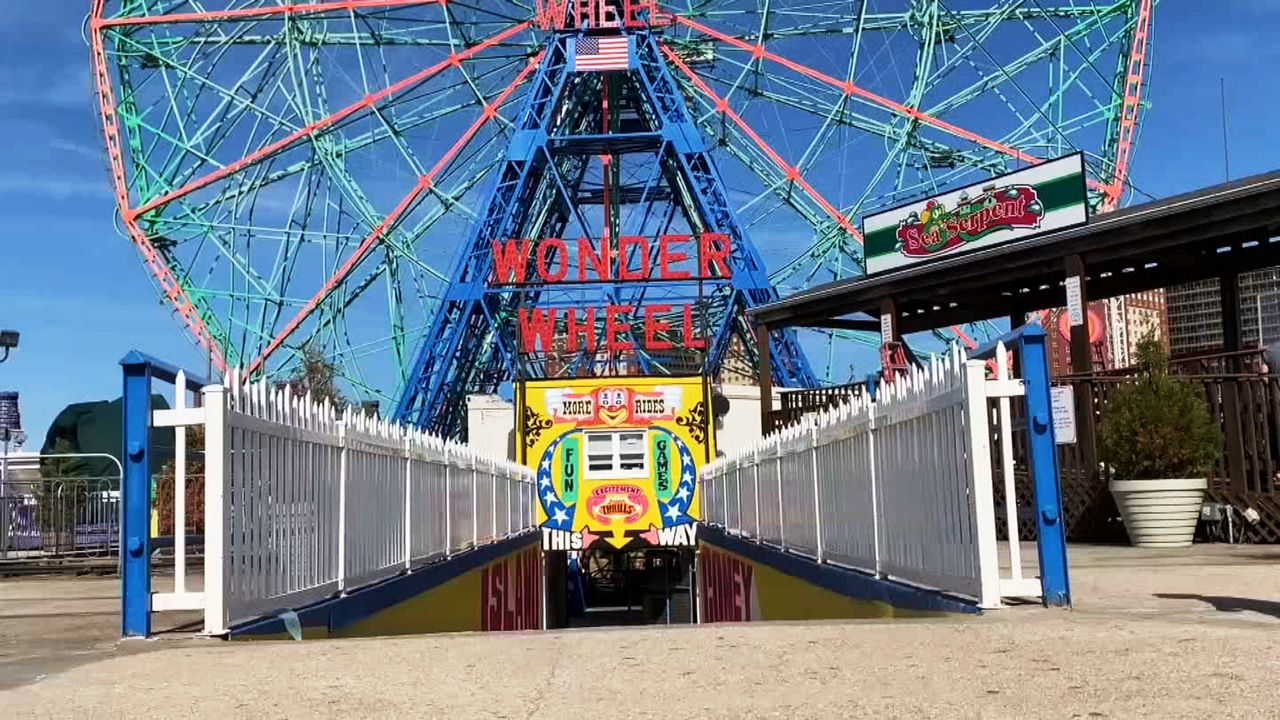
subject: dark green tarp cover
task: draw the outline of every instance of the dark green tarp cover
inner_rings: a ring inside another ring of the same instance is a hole
[[[55,453],[54,446],[61,439],[67,440],[71,447],[70,452],[87,453],[106,453],[123,460],[122,444],[123,440],[122,398],[111,401],[96,401],[68,405],[58,414],[50,426],[41,450],[42,454]],[[173,428],[151,428],[151,475],[155,475],[163,464],[173,458]],[[71,466],[73,475],[81,477],[117,479],[119,473],[114,463],[104,458],[88,458],[69,463],[61,463],[62,467]],[[152,409],[169,409],[169,403],[162,395],[154,394],[151,399]],[[49,459],[42,460],[42,468],[48,472]]]

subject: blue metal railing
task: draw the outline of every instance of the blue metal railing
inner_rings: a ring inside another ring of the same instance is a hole
[[[153,380],[175,384],[181,371],[185,376],[185,389],[196,393],[207,384],[203,378],[135,350],[130,352],[120,361],[123,371],[123,400],[122,404],[124,465],[121,493],[123,503],[121,565],[122,637],[147,637],[150,633],[151,574],[150,567],[152,540],[150,536],[151,516],[151,401]]]
[[[1066,544],[1065,523],[1063,519],[1057,449],[1054,434],[1048,358],[1045,332],[1038,324],[1026,324],[970,353],[969,358],[982,360],[994,358],[1000,347],[1017,352],[1025,393],[1029,464],[1034,494],[1034,505],[1038,536],[1037,542],[1043,597],[1045,605],[1070,607],[1071,601]],[[1017,537],[1012,537],[1009,542],[1018,542]]]

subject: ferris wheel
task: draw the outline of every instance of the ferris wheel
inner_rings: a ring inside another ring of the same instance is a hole
[[[120,214],[120,231],[136,245],[162,297],[218,369],[234,366],[274,375],[288,373],[307,348],[327,355],[356,398],[394,402],[410,378],[415,353],[449,291],[451,269],[516,134],[514,122],[553,36],[567,29],[553,18],[567,7],[589,9],[597,23],[635,17],[654,39],[723,178],[724,189],[781,295],[864,273],[859,218],[871,212],[1076,151],[1085,153],[1091,211],[1113,210],[1129,196],[1128,168],[1138,131],[1154,0],[692,0],[681,2],[508,0],[95,0],[88,26],[102,122]],[[849,348],[876,345],[879,338],[848,331],[807,331],[800,339],[820,382],[847,381]],[[983,324],[948,329],[939,337],[975,343],[995,326]]]

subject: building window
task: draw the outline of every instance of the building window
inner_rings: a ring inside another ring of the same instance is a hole
[[[642,477],[647,474],[646,432],[642,430],[623,430],[625,431],[586,432],[587,462],[585,477],[589,479],[616,479]]]

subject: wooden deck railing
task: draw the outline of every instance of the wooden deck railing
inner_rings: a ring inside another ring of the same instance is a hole
[[[1216,501],[1232,504],[1241,511],[1251,507],[1261,515],[1258,523],[1246,527],[1246,537],[1256,542],[1280,542],[1280,383],[1280,376],[1251,374],[1190,374],[1181,376],[1196,386],[1222,429],[1224,449],[1211,474],[1209,495]],[[1109,471],[1101,457],[1098,432],[1107,407],[1118,386],[1135,381],[1132,376],[1097,375],[1064,377],[1055,381],[1055,385],[1068,385],[1093,413],[1092,433],[1084,432],[1091,424],[1078,421],[1077,443],[1059,447],[1063,501],[1069,535],[1074,540],[1122,540],[1123,531],[1108,489]],[[1025,443],[1022,438],[1015,438],[1015,452],[1020,461],[1017,474],[1024,474]],[[1033,526],[1022,523],[1024,532]]]

